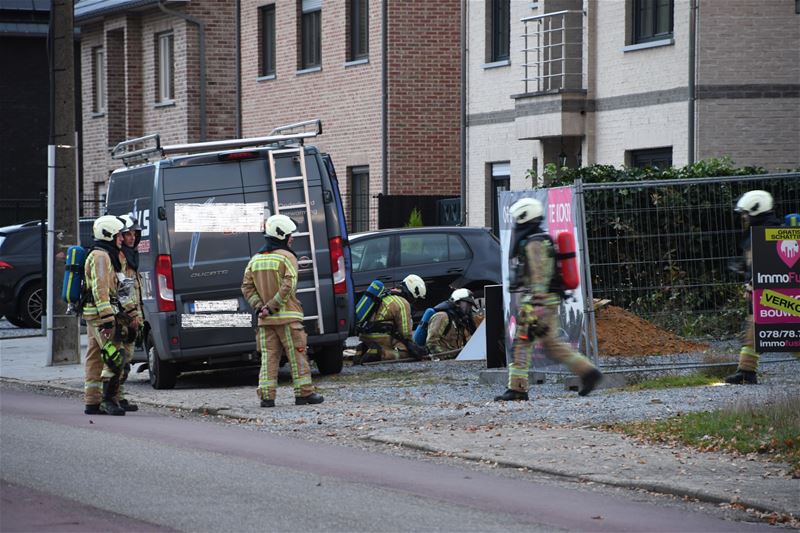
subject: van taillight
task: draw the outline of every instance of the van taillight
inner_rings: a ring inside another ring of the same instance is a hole
[[[234,152],[230,153],[222,154],[218,156],[221,161],[230,160],[244,160],[258,158],[260,153],[256,152]]]
[[[156,263],[156,298],[159,311],[166,312],[176,310],[174,298],[173,273],[172,275],[171,257],[168,255],[158,255]]]
[[[345,264],[342,242],[341,237],[335,237],[330,239],[329,244],[330,255],[332,275],[334,284],[334,294],[343,294],[347,292]]]

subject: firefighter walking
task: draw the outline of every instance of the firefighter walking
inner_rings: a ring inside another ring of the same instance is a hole
[[[249,262],[245,270],[241,289],[244,296],[257,315],[257,349],[261,355],[261,365],[257,392],[261,401],[261,407],[274,407],[278,382],[278,371],[282,353],[286,353],[291,369],[296,405],[323,403],[324,397],[314,392],[307,352],[307,337],[303,325],[303,310],[296,296],[298,276],[298,262],[291,245],[293,240],[292,233],[298,228],[288,216],[277,214],[268,218],[265,229],[266,244]]]
[[[85,360],[85,384],[84,388],[85,414],[106,414],[118,416],[125,414],[125,410],[116,403],[115,398],[118,392],[126,355],[123,347],[123,336],[128,333],[120,319],[125,312],[133,310],[129,303],[125,309],[120,302],[118,289],[120,281],[124,276],[120,253],[122,242],[122,234],[125,224],[119,217],[107,215],[98,218],[93,225],[94,245],[86,260],[84,270],[86,295],[82,310],[83,316],[87,324],[88,344]]]
[[[751,301],[752,303],[752,245],[750,235],[750,227],[780,226],[781,222],[776,216],[773,210],[773,197],[769,192],[761,190],[754,190],[746,193],[738,200],[735,209],[741,216],[744,234],[740,244],[744,257],[746,282],[745,287],[748,303],[748,310],[743,343],[740,349],[737,371],[724,379],[728,384],[757,384],[757,372],[759,357],[754,348],[754,327]]]
[[[521,298],[518,309],[515,338],[512,346],[513,360],[509,366],[508,389],[501,395],[495,397],[495,401],[528,400],[528,374],[532,352],[536,342],[540,341],[547,358],[565,364],[569,370],[581,378],[580,396],[590,394],[602,378],[602,374],[589,359],[571,349],[569,345],[557,339],[556,334],[560,297],[554,284],[557,274],[555,251],[552,241],[544,232],[541,226],[544,210],[540,201],[527,197],[514,203],[508,210],[515,224],[511,245],[512,257],[517,257],[521,267],[512,285],[524,287],[527,291]]]
[[[420,301],[425,298],[426,288],[424,280],[416,274],[410,274],[405,277],[397,289],[393,289],[382,297],[371,319],[359,336],[361,343],[353,364],[382,361],[393,361],[410,358],[421,360],[425,355],[424,349],[413,342],[412,301]]]

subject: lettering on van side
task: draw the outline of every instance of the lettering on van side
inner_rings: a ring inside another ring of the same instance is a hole
[[[214,276],[225,275],[229,273],[229,269],[224,269],[222,270],[209,271],[201,272],[193,272],[190,274],[190,278],[212,277]]]

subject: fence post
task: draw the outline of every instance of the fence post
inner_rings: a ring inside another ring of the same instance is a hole
[[[581,272],[582,280],[581,287],[584,299],[584,322],[583,327],[586,355],[592,359],[597,365],[598,361],[598,354],[596,328],[596,318],[593,300],[593,294],[591,274],[591,266],[588,245],[588,236],[586,226],[584,191],[582,179],[578,178],[575,182],[575,193],[577,198],[578,216],[578,225],[581,236],[580,242]]]

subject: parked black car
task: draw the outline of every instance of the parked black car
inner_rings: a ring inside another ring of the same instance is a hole
[[[378,279],[390,287],[399,284],[405,276],[412,273],[422,276],[428,289],[423,305],[415,304],[414,314],[416,319],[427,307],[432,307],[449,297],[454,289],[465,287],[473,291],[478,298],[482,297],[484,285],[500,284],[502,279],[500,243],[488,228],[472,227],[424,227],[390,229],[354,234],[350,236],[356,302],[372,281]]]
[[[42,284],[43,265],[47,259],[43,257],[42,230],[40,221],[31,221],[22,224],[0,228],[0,314],[6,317],[10,323],[18,327],[37,328],[41,327],[41,316],[46,302]],[[80,241],[83,246],[91,246],[92,242],[91,234],[93,219],[88,218],[80,220]]]

